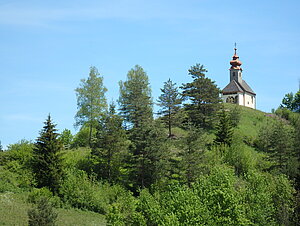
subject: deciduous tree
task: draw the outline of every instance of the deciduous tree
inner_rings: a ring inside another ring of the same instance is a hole
[[[75,89],[76,94],[77,98],[77,105],[78,111],[75,117],[76,122],[75,124],[76,126],[83,125],[89,125],[89,145],[91,145],[92,133],[93,128],[97,125],[98,120],[104,115],[107,110],[107,104],[105,94],[107,90],[103,84],[103,77],[99,76],[100,74],[95,66],[90,67],[90,71],[88,79],[82,79],[79,87]]]

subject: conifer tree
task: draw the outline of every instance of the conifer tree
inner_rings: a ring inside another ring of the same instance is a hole
[[[58,139],[58,133],[56,133],[57,129],[54,129],[56,125],[52,123],[50,115],[49,115],[42,130],[41,129],[40,135],[37,139],[33,152],[33,156],[32,169],[37,183],[37,187],[41,188],[42,187],[48,187],[54,194],[58,191],[60,183],[63,174],[62,167],[62,159],[60,155],[60,151],[62,146]]]
[[[162,94],[159,96],[158,101],[158,105],[162,107],[162,110],[158,113],[166,117],[166,122],[168,126],[169,133],[169,137],[173,136],[172,135],[172,126],[174,123],[176,119],[176,114],[179,110],[182,102],[181,94],[179,92],[177,86],[176,88],[176,83],[173,83],[170,78],[168,81],[164,83],[164,87],[161,90]]]
[[[232,124],[228,114],[225,110],[224,105],[222,105],[221,111],[219,114],[219,121],[216,128],[216,137],[214,141],[215,143],[219,145],[222,144],[230,146],[232,142],[232,138],[233,132]]]
[[[214,115],[218,108],[218,104],[220,101],[220,96],[219,98],[220,91],[217,87],[214,81],[212,81],[208,78],[205,77],[206,70],[203,65],[197,64],[191,67],[188,71],[191,76],[192,76],[193,80],[191,83],[187,83],[182,85],[183,92],[182,93],[184,98],[190,101],[185,105],[190,119],[192,123],[198,126],[205,128],[211,128],[213,124],[214,119]]]
[[[115,104],[111,103],[108,115],[99,123],[97,130],[95,143],[93,144],[92,155],[96,162],[96,166],[95,173],[96,171],[101,179],[106,179],[110,182],[119,182],[125,177],[124,173],[127,160],[129,156],[129,148],[130,142],[124,129],[122,125],[123,121],[121,117],[116,114],[115,108]]]
[[[107,90],[103,84],[103,77],[99,77],[100,74],[95,66],[90,67],[90,71],[88,79],[82,79],[79,87],[75,89],[77,98],[77,105],[78,111],[75,117],[76,122],[75,125],[77,126],[84,125],[89,127],[89,138],[88,142],[91,147],[92,132],[95,127],[97,123],[106,112],[107,110],[107,104],[105,94]]]
[[[133,144],[131,147],[132,154],[133,154],[131,162],[131,169],[130,178],[135,190],[138,190],[138,188],[150,187],[151,184],[161,181],[166,175],[169,162],[168,163],[169,155],[169,150],[167,146],[166,137],[161,127],[158,123],[153,121],[138,128],[133,128],[130,132],[130,139]]]
[[[183,181],[187,183],[190,186],[197,178],[200,175],[201,171],[201,164],[203,161],[203,155],[205,150],[206,138],[205,134],[204,134],[203,130],[193,126],[189,121],[186,126],[187,128],[188,133],[187,133],[186,137],[182,138],[180,146],[181,146],[181,151],[179,156],[181,157],[180,170],[181,168],[182,177]]]
[[[120,112],[126,122],[131,126],[135,127],[139,127],[146,123],[147,123],[153,119],[152,110],[152,104],[153,106],[151,95],[151,90],[149,84],[148,76],[141,66],[137,65],[127,73],[127,79],[125,82],[121,81],[119,82],[120,88],[120,96],[118,102],[120,106]]]

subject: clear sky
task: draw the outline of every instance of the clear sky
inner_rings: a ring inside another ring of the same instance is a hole
[[[88,77],[90,65],[96,66],[104,79],[104,85],[108,88],[107,100],[118,99],[118,81],[126,79],[127,72],[137,64],[141,65],[149,75],[154,101],[160,94],[160,89],[169,77],[179,85],[192,81],[186,71],[196,63],[204,64],[208,70],[207,76],[215,81],[220,88],[224,88],[229,81],[229,62],[233,54],[234,42],[237,42],[238,54],[243,64],[243,77],[257,94],[257,106],[259,110],[270,112],[272,108],[277,108],[285,93],[298,91],[300,74],[300,0],[242,0],[238,1],[210,0],[108,0],[104,1],[98,0],[42,0],[0,0],[0,139],[3,146],[16,142],[22,139],[35,140],[49,112],[60,130],[67,128],[75,131],[73,125],[77,107],[74,89],[79,85],[80,79]]]

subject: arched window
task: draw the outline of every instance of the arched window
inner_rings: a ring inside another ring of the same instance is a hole
[[[230,96],[228,98],[227,96],[226,103],[234,103],[235,100],[234,97]]]

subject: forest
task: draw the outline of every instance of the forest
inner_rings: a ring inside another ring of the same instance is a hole
[[[62,131],[56,129],[55,119],[46,114],[44,125],[35,141],[22,140],[3,149],[0,143],[0,225],[213,225],[300,225],[300,90],[295,94],[289,92],[272,112],[268,113],[232,104],[220,102],[220,90],[214,82],[205,75],[207,71],[203,65],[197,64],[189,68],[190,82],[178,85],[170,79],[163,83],[160,95],[155,101],[152,96],[148,76],[144,69],[138,65],[129,70],[125,80],[119,82],[119,100],[108,103],[106,97],[107,90],[97,68],[92,66],[87,77],[81,80],[75,91],[77,102],[77,112],[74,118],[75,126],[78,132],[74,134],[67,128]],[[158,110],[154,113],[154,104]]]

